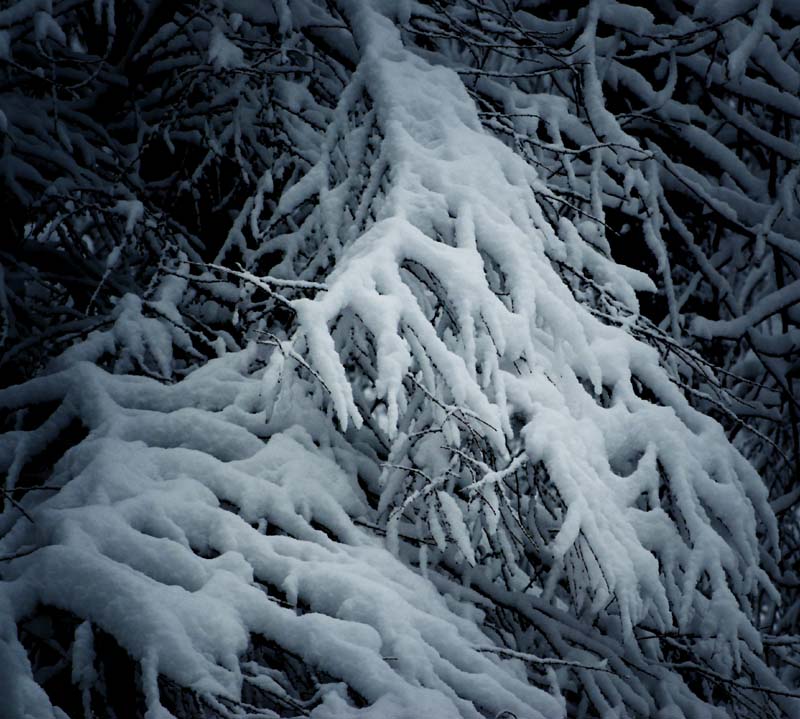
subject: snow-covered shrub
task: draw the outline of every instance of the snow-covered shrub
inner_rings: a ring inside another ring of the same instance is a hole
[[[5,504],[0,523],[0,693],[11,716],[275,717],[608,717],[793,716],[798,698],[770,664],[762,629],[764,596],[774,597],[781,538],[762,478],[699,403],[695,347],[686,348],[683,304],[701,284],[674,255],[674,233],[685,239],[702,271],[708,249],[673,208],[670,172],[733,224],[746,174],[686,100],[676,100],[678,64],[709,53],[699,39],[715,33],[726,41],[724,82],[742,85],[773,28],[766,4],[720,16],[711,6],[657,18],[642,8],[595,0],[577,13],[541,6],[513,11],[506,3],[224,2],[175,7],[167,2],[46,4],[21,0],[0,16],[0,52],[8,78],[25,72],[18,56],[72,77],[74,52],[82,81],[53,80],[50,99],[28,87],[4,89],[1,98],[36,99],[42,149],[93,122],[109,170],[59,169],[15,146],[29,139],[19,112],[7,116],[6,177],[17,194],[30,261],[12,260],[3,306],[10,365],[37,348],[43,369],[17,368],[12,378],[35,376],[0,391],[7,429],[0,439]],[[646,124],[675,122],[723,170],[693,169]],[[81,304],[65,272],[46,273],[44,255],[96,268],[88,304]],[[634,68],[639,60],[666,85],[657,93]],[[100,109],[86,99],[95,82],[108,87]],[[757,236],[778,245],[777,217]],[[722,324],[697,320],[695,330],[714,337]],[[44,188],[42,204],[26,196],[25,182]],[[67,130],[51,130],[52,108],[60,108]],[[22,306],[42,325],[32,332],[19,318]],[[53,292],[66,299],[62,313],[52,318]],[[122,16],[138,29],[120,34]],[[91,52],[106,37],[107,55]]]

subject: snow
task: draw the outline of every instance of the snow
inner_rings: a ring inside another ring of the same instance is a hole
[[[211,32],[208,51],[208,60],[214,66],[215,70],[234,69],[245,66],[244,54],[243,50],[226,37],[221,29],[214,27]]]
[[[739,80],[744,74],[747,62],[759,44],[768,26],[773,4],[771,0],[759,0],[753,23],[744,39],[729,55],[727,61],[727,69],[730,77]]]
[[[115,212],[125,217],[125,232],[130,235],[137,224],[142,220],[144,213],[144,207],[142,202],[138,200],[118,200],[114,208]]]
[[[418,12],[409,2],[397,9],[350,0],[341,3],[359,60],[332,110],[321,110],[309,78],[280,78],[263,91],[278,113],[297,115],[293,137],[313,137],[288,167],[275,160],[264,174],[242,170],[252,189],[212,264],[197,273],[183,250],[168,257],[170,270],[141,293],[121,290],[104,322],[24,385],[0,390],[2,410],[37,408],[0,438],[0,465],[9,491],[26,485],[26,471],[76,424],[88,432],[55,461],[44,491],[23,493],[0,514],[0,658],[14,678],[0,680],[15,715],[58,716],[35,678],[15,626],[42,604],[65,610],[79,620],[69,651],[72,678],[89,712],[101,668],[92,637],[109,633],[139,666],[148,719],[166,719],[158,678],[164,677],[208,700],[238,702],[250,685],[282,693],[286,676],[248,656],[260,637],[322,676],[311,717],[562,717],[569,709],[559,686],[585,692],[584,706],[604,716],[699,716],[714,713],[660,658],[643,633],[692,636],[712,669],[726,677],[758,663],[761,639],[749,604],[757,591],[775,591],[760,564],[763,548],[777,550],[776,527],[763,482],[712,420],[688,403],[656,349],[642,343],[637,293],[657,290],[652,278],[614,262],[606,213],[610,206],[643,218],[635,233],[657,261],[675,342],[682,331],[665,236],[667,226],[689,245],[694,260],[725,297],[730,287],[666,199],[680,181],[733,224],[751,215],[764,243],[782,241],[777,217],[793,205],[796,177],[789,175],[775,204],[768,204],[763,179],[672,95],[686,67],[778,107],[791,109],[792,97],[747,76],[752,57],[771,57],[788,89],[792,75],[769,53],[769,1],[763,0],[726,69],[669,53],[656,91],[643,76],[611,66],[612,40],[597,37],[601,22],[633,35],[654,32],[654,17],[647,9],[593,1],[574,40],[586,99],[586,125],[565,98],[499,86],[489,91],[508,108],[539,116],[551,139],[534,151],[564,155],[563,177],[550,184],[531,158],[488,130],[469,86],[456,71],[407,46],[394,21]],[[681,121],[683,140],[720,170],[720,183],[665,158],[624,130],[603,97],[604,80],[631,88],[664,122]],[[695,320],[691,331],[706,337],[739,336],[800,299],[797,281],[759,296],[747,310],[733,297],[735,319]],[[238,35],[264,16],[285,36],[317,25],[284,1],[268,9],[240,0],[227,4],[229,28]],[[120,272],[148,224],[142,201],[131,199],[113,205],[126,234],[104,255],[105,274]],[[217,71],[245,68],[245,54],[219,24],[208,31],[208,62]],[[700,3],[689,28],[705,13],[718,20],[747,10],[741,2]],[[561,182],[568,182],[585,214],[555,211]],[[275,335],[256,293],[292,316]],[[727,106],[718,113],[758,139],[762,132]],[[57,22],[40,12],[37,35],[55,37]],[[192,342],[206,339],[216,359],[205,359]],[[241,86],[234,83],[223,97],[238,102]],[[113,2],[94,6],[111,22]],[[787,139],[771,148],[795,157]],[[214,136],[214,153],[230,146]],[[539,119],[524,128],[536,137]]]
[[[52,38],[62,45],[66,45],[66,37],[60,26],[48,11],[39,11],[34,15],[35,36],[38,43],[45,41],[48,37]]]
[[[374,223],[344,249],[323,293],[294,302],[310,362],[324,382],[343,427],[360,412],[342,357],[349,351],[331,327],[352,313],[371,336],[377,374],[374,397],[387,400],[384,428],[397,441],[381,504],[386,509],[402,485],[397,466],[428,467],[398,501],[389,521],[388,536],[396,549],[403,515],[424,517],[439,552],[452,540],[471,565],[474,561],[474,517],[483,516],[490,536],[497,532],[499,499],[488,497],[489,509],[479,516],[442,486],[452,466],[408,450],[408,431],[399,408],[413,403],[402,377],[415,369],[442,407],[462,406],[476,435],[486,437],[501,458],[506,457],[511,413],[519,410],[527,419],[522,435],[528,463],[542,462],[566,507],[547,549],[556,560],[551,579],[589,546],[595,561],[581,592],[598,612],[614,597],[626,642],[639,624],[690,631],[706,610],[694,589],[708,569],[718,609],[707,621],[710,627],[736,626],[729,638],[753,639],[724,573],[711,569],[723,565],[732,576],[749,575],[746,566],[757,561],[756,511],[737,509],[732,497],[750,496],[761,514],[765,509],[763,493],[715,425],[704,423],[672,387],[654,352],[634,342],[624,330],[601,325],[577,304],[543,254],[560,241],[543,218],[532,192],[540,181],[516,155],[481,130],[474,106],[454,72],[428,65],[403,49],[389,25],[365,8],[353,6],[354,30],[366,49],[357,80],[373,98],[386,180]],[[588,266],[635,309],[635,291],[655,287],[635,272],[621,273],[586,241],[603,245],[603,238],[563,222],[559,232],[568,260],[578,268]],[[670,272],[660,234],[659,184],[651,171],[630,176],[654,212],[645,231],[671,294]],[[588,64],[586,82],[597,103],[588,108],[602,137],[636,148],[600,103],[599,79]],[[689,127],[687,137],[755,192],[755,180],[721,144]],[[331,158],[324,156],[295,191],[304,201],[314,191],[332,196]],[[622,446],[641,457],[633,473],[623,479],[603,457],[616,455]],[[489,256],[508,286],[510,304],[501,302],[488,282],[485,259]],[[444,333],[431,327],[429,296],[447,304],[450,322]],[[637,398],[633,378],[649,387],[667,406],[659,407]],[[669,513],[660,508],[658,488],[663,480],[675,495],[676,505]],[[725,526],[737,526],[730,538],[708,527],[708,511]],[[345,118],[360,96],[346,92],[336,113]],[[729,467],[726,491],[709,492],[722,466]],[[613,407],[600,408],[594,396],[611,387]],[[593,41],[590,16],[582,45],[590,53]],[[653,506],[644,512],[635,505],[643,492]],[[674,334],[679,333],[675,300],[671,298]],[[618,22],[649,23],[642,14]],[[448,414],[439,414],[443,443]],[[330,220],[320,217],[320,225],[331,236]],[[523,361],[530,371],[509,372]],[[735,544],[740,559],[735,559],[727,542]],[[748,579],[736,591],[751,591]]]
[[[114,635],[124,648],[148,667],[202,693],[236,697],[243,681],[236,658],[247,648],[249,632],[261,633],[355,688],[380,708],[391,701],[397,705],[397,717],[437,708],[442,717],[479,716],[467,697],[483,702],[490,695],[496,711],[509,706],[521,716],[553,716],[555,706],[546,695],[503,671],[502,664],[470,648],[487,641],[474,624],[451,613],[437,593],[351,522],[367,510],[357,485],[316,444],[307,430],[296,426],[273,436],[264,446],[248,433],[258,450],[253,454],[235,441],[207,442],[223,428],[209,425],[211,412],[194,406],[191,425],[183,426],[176,418],[189,409],[173,409],[166,424],[144,443],[138,437],[156,418],[151,410],[134,408],[158,382],[143,379],[131,387],[95,368],[97,391],[115,393],[111,417],[84,417],[101,433],[66,455],[55,471],[65,488],[35,507],[36,527],[16,526],[0,543],[4,557],[29,544],[34,530],[43,548],[9,564],[0,596],[14,607],[14,616],[23,616],[38,601],[66,609],[89,621],[79,626],[73,651],[75,679],[80,684],[92,677],[91,623]],[[284,587],[291,578],[295,600],[309,607],[308,613],[297,613],[281,606],[255,586],[256,581]],[[257,517],[281,528],[286,535],[265,535],[250,525]],[[202,448],[187,448],[189,426],[206,436]],[[260,384],[257,379],[239,380],[236,392],[248,394]],[[69,384],[84,393],[88,385],[79,364],[69,371],[84,380]],[[172,393],[179,398],[202,378],[190,378]],[[242,518],[220,507],[218,497],[241,508]],[[460,678],[464,671],[485,675],[478,684]],[[216,366],[234,368],[235,357],[225,356]],[[328,528],[335,540],[311,526],[312,520]],[[381,654],[398,657],[390,669]],[[319,710],[322,714],[338,700],[328,699]],[[212,548],[219,557],[202,559]],[[113,586],[114,602],[105,600]],[[127,423],[138,430],[121,431]],[[64,390],[64,376],[56,385]],[[83,405],[89,412],[96,402]]]
[[[743,335],[771,316],[800,302],[800,280],[759,298],[751,308],[734,319],[711,321],[704,318],[696,318],[692,325],[692,331],[702,337],[738,337]]]
[[[97,24],[103,23],[103,16],[105,13],[105,21],[107,24],[108,30],[111,34],[115,34],[116,30],[115,0],[93,0],[94,19]]]
[[[387,329],[408,333],[412,359],[422,368],[428,363],[444,401],[467,407],[486,422],[477,432],[487,432],[503,454],[506,441],[491,432],[508,425],[508,396],[532,416],[524,435],[530,461],[543,461],[568,509],[550,551],[563,560],[585,535],[601,567],[590,585],[598,609],[612,593],[618,598],[626,634],[648,617],[664,628],[672,626],[671,607],[698,581],[699,573],[681,571],[680,552],[641,545],[656,530],[644,528],[635,509],[620,516],[620,505],[633,504],[643,486],[653,486],[656,456],[673,471],[667,473],[681,497],[681,512],[692,513],[694,485],[701,486],[712,470],[675,447],[689,447],[706,457],[713,445],[722,456],[731,452],[716,430],[690,429],[697,421],[684,405],[681,421],[671,409],[656,413],[663,432],[642,449],[648,458],[625,500],[619,494],[620,483],[609,466],[597,463],[619,432],[630,441],[643,413],[630,386],[631,374],[618,374],[626,366],[658,392],[665,387],[655,354],[635,345],[624,332],[604,328],[584,314],[541,258],[541,248],[552,239],[546,223],[539,221],[529,187],[538,182],[510,151],[481,133],[473,105],[456,76],[446,69],[429,67],[402,51],[384,22],[363,11],[356,29],[367,45],[364,81],[375,100],[392,182],[383,200],[378,221],[347,249],[324,294],[297,302],[300,323],[311,350],[309,357],[337,399],[338,413],[352,416],[351,391],[327,326],[350,307],[377,339],[378,398],[401,389],[390,343],[382,338]],[[449,303],[463,338],[458,345],[442,340],[432,332],[420,299],[412,294],[396,269],[409,260],[424,265]],[[511,291],[513,312],[500,303],[487,284],[478,248],[491,255],[506,275]],[[624,424],[612,423],[578,384],[581,376],[590,379],[597,393],[604,383],[622,400],[612,409]],[[432,215],[456,216],[471,208],[456,224],[457,248],[429,240]],[[456,519],[463,512],[455,500],[439,491],[437,495],[453,539],[463,551],[469,534]],[[726,555],[725,538],[706,531],[699,518],[692,526],[715,561]],[[498,367],[534,355],[544,371],[515,379]],[[659,579],[665,563],[680,579],[683,589],[668,596]],[[619,134],[600,107],[592,110],[607,137]],[[678,540],[672,517],[655,512],[665,535]],[[426,512],[436,543],[442,545],[442,532],[435,511]],[[714,503],[723,523],[731,523],[732,506],[720,500]],[[755,545],[743,532],[738,543],[747,556],[754,557]],[[497,354],[476,355],[481,333]],[[552,339],[542,348],[537,329],[546,326]],[[566,228],[567,247],[586,246]],[[679,626],[690,625],[690,613],[678,611]],[[389,397],[391,423],[397,422],[396,401]],[[690,550],[696,540],[686,538],[686,557],[698,557]],[[409,366],[405,348],[400,370]],[[654,252],[662,247],[652,234]],[[428,491],[412,494],[422,500]],[[573,248],[572,262],[580,262]]]

